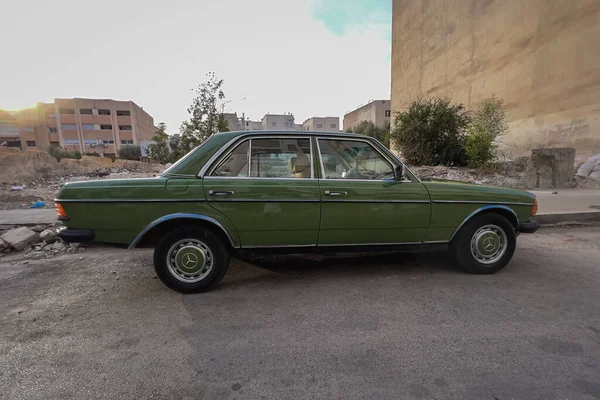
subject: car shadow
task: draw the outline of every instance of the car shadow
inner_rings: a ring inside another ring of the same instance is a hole
[[[326,255],[318,254],[268,255],[241,255],[232,264],[228,273],[222,283],[216,289],[224,289],[231,285],[249,284],[270,281],[291,281],[299,279],[318,279],[335,276],[341,279],[380,276],[400,276],[405,275],[409,277],[420,276],[440,272],[461,273],[461,270],[451,265],[446,251],[432,251],[423,253],[405,252],[363,253],[343,253]]]

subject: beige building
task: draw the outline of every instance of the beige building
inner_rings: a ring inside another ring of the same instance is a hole
[[[373,122],[376,126],[383,127],[390,123],[390,114],[391,116],[390,107],[390,100],[373,100],[365,105],[359,106],[356,110],[349,112],[344,116],[343,125],[343,129],[347,130],[364,121]]]
[[[317,131],[336,132],[340,131],[339,117],[312,117],[312,118],[305,120],[302,126],[302,130],[307,131]]]
[[[392,111],[399,111],[420,96],[451,96],[455,102],[464,103],[468,109],[474,109],[485,98],[494,95],[504,100],[510,121],[510,132],[502,139],[515,156],[529,154],[530,149],[540,147],[573,147],[581,154],[600,154],[600,0],[566,0],[558,1],[536,0],[451,0],[440,2],[417,0],[393,0],[392,55]]]
[[[261,130],[296,130],[296,127],[294,115],[290,113],[286,114],[267,114],[262,118],[261,123]]]
[[[56,99],[52,103],[39,103],[34,107],[16,111],[0,111],[0,144],[6,143],[6,146],[46,150],[51,146],[63,147],[67,150],[85,153],[96,153],[108,156],[115,155],[122,145],[132,145],[151,140],[155,131],[153,118],[133,101],[102,100],[77,98],[71,99]],[[14,134],[18,128],[18,137]]]

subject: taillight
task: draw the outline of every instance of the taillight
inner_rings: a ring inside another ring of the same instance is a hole
[[[538,203],[537,199],[535,199],[532,210],[531,215],[534,216],[537,214],[538,210]]]
[[[56,210],[58,215],[58,219],[61,220],[68,220],[68,217],[66,212],[61,204],[57,203],[56,206]]]

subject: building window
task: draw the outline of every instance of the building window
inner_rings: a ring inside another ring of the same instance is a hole
[[[114,144],[114,140],[107,139],[103,139],[102,142],[104,144]]]
[[[77,145],[79,144],[79,140],[77,139],[65,139],[64,142],[65,145]]]
[[[110,110],[108,109],[98,109],[98,115],[111,115]]]
[[[391,115],[391,111],[389,110],[385,110],[385,117],[390,117]]]
[[[336,124],[330,124],[330,128],[334,129],[338,126]]]
[[[77,130],[77,125],[75,124],[61,124],[62,131],[63,130]]]
[[[102,124],[101,126],[100,124],[100,129],[103,130],[112,130],[112,125],[110,124]]]
[[[92,109],[80,109],[80,114],[85,115],[92,115]]]
[[[119,130],[130,131],[132,130],[132,126],[130,125],[119,125]]]
[[[51,133],[56,133],[58,132],[57,128],[50,127],[49,129],[48,127],[48,132]]]
[[[124,145],[133,145],[133,140],[127,140],[121,139],[120,143]]]
[[[48,113],[46,117],[49,118],[56,118],[56,115],[53,113],[49,114]]]
[[[75,114],[75,110],[74,109],[60,108],[59,109],[59,113],[62,114]]]
[[[27,141],[26,144],[27,142],[27,147],[36,147],[36,141]]]
[[[276,122],[272,122],[271,125],[272,127],[276,127]]]
[[[96,139],[84,139],[84,144],[87,145],[94,145],[98,143],[98,140]]]
[[[131,114],[132,113],[128,110],[117,110],[117,116],[130,116]]]
[[[59,142],[51,141],[50,143],[50,147],[59,147]]]
[[[23,128],[23,131],[26,132],[33,132],[34,130],[34,128],[30,126],[27,126]]]
[[[317,123],[316,128],[323,128],[323,125],[322,124],[318,124]]]
[[[93,124],[82,124],[82,129],[85,130],[95,130],[95,125]]]
[[[246,126],[249,126],[249,122],[246,122]]]

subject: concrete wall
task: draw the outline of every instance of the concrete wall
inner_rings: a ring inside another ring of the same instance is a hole
[[[392,57],[392,112],[400,110],[420,96],[440,96],[447,95],[473,109],[485,98],[494,94],[505,100],[510,122],[510,132],[503,141],[515,156],[528,154],[530,149],[538,147],[574,147],[579,154],[600,153],[600,0],[393,0]]]

